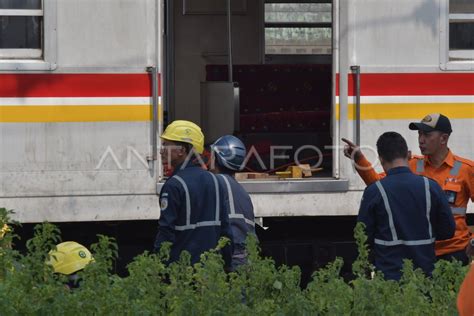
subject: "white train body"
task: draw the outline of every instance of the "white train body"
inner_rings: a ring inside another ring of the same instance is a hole
[[[4,58],[6,49],[0,49],[0,206],[15,210],[15,218],[22,222],[39,222],[146,220],[159,218],[158,195],[163,176],[159,154],[159,134],[163,128],[163,113],[167,110],[168,119],[188,119],[201,123],[200,84],[205,78],[204,71],[206,64],[226,64],[226,17],[217,1],[111,0],[44,0],[38,13],[43,19],[42,52],[39,58]],[[257,217],[356,215],[364,185],[349,162],[342,154],[340,138],[360,139],[362,145],[372,146],[383,131],[394,130],[405,136],[413,153],[418,153],[417,135],[408,129],[408,123],[432,112],[442,112],[451,118],[454,132],[450,140],[450,148],[459,156],[474,160],[474,51],[467,50],[460,58],[449,47],[449,21],[460,17],[449,13],[448,0],[356,0],[333,0],[332,5],[332,47],[329,61],[332,66],[332,101],[331,105],[332,169],[328,177],[273,181],[257,180],[244,183],[251,194]],[[233,23],[234,64],[262,64],[265,60],[262,38],[264,4],[257,0],[237,1]],[[354,115],[357,91],[353,88],[355,77],[350,66],[360,66],[360,123]],[[0,15],[27,14],[18,11],[0,8]],[[155,81],[147,67],[155,67],[157,76]],[[469,12],[461,18],[474,21],[473,12]],[[153,112],[154,99],[157,103],[155,116]],[[371,160],[375,161],[375,155],[367,152]],[[469,212],[474,210],[471,202]]]

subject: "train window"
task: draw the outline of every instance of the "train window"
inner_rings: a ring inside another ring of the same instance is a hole
[[[43,21],[43,9],[41,0],[0,0],[0,59],[38,59],[42,58],[43,51],[42,47]]]
[[[30,71],[33,70],[52,70],[56,68],[57,50],[57,0],[0,0],[0,70]]]
[[[265,54],[270,55],[330,55],[332,44],[332,6],[331,1],[287,1],[267,0],[265,4]]]
[[[474,1],[470,0],[449,0],[449,61],[461,61],[466,60],[470,61],[474,60]]]
[[[3,9],[14,9],[12,10],[19,9],[33,9],[31,10],[37,9],[41,9],[42,5],[40,0],[0,0],[0,7]]]

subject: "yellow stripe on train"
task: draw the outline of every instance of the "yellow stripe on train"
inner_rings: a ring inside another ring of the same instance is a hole
[[[452,119],[469,119],[474,118],[474,103],[389,103],[369,104],[361,104],[361,120],[378,120],[413,119],[419,119],[430,113],[442,113]],[[355,104],[349,104],[348,109],[348,120],[355,120]],[[339,120],[340,116],[340,108],[339,104],[336,104],[336,119]]]
[[[48,106],[36,105],[34,106],[0,106],[0,122],[5,123],[31,123],[36,122],[40,123],[45,122],[84,122],[129,121],[150,121],[152,117],[152,105],[87,105],[73,106],[69,105],[65,106]],[[158,110],[159,116],[159,121],[162,121],[161,112],[161,104]]]

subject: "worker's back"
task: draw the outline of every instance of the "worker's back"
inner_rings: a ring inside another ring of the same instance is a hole
[[[386,177],[367,187],[361,206],[361,211],[359,215],[359,220],[366,223],[369,240],[374,243],[375,263],[377,269],[382,271],[387,279],[394,279],[398,280],[401,276],[401,269],[403,265],[403,259],[409,259],[413,261],[415,267],[421,268],[427,275],[431,275],[435,261],[434,240],[439,239],[446,239],[452,237],[454,230],[454,221],[447,201],[437,183],[424,177],[413,174],[408,167],[397,167],[389,170]]]
[[[252,202],[250,196],[240,184],[232,176],[225,174],[221,174],[217,175],[223,180],[223,185],[227,188],[227,192],[229,197],[229,219],[231,224],[234,240],[234,246],[236,249],[240,247],[245,248],[245,241],[249,233],[255,234],[254,211]]]
[[[170,261],[176,261],[183,250],[189,251],[192,263],[198,262],[202,253],[215,247],[220,237],[225,236],[232,239],[228,216],[228,199],[227,194],[219,184],[216,176],[204,170],[198,165],[190,165],[184,168],[176,170],[174,174],[164,185],[160,194],[160,198],[162,206],[162,212],[160,220],[160,231],[154,248],[158,248],[164,240],[173,242],[170,255]],[[166,237],[166,230],[172,231],[174,241]],[[230,253],[226,259],[230,260]],[[162,202],[166,200],[164,207]]]

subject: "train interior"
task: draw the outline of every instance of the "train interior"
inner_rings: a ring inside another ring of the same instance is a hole
[[[312,168],[310,177],[329,178],[333,175],[333,163],[331,130],[333,101],[332,36],[332,1],[265,1],[232,0],[230,11],[225,2],[185,0],[168,4],[168,13],[165,60],[165,65],[170,65],[165,72],[165,109],[165,123],[175,119],[187,119],[202,125],[208,145],[220,135],[232,134],[242,139],[248,150],[248,163],[243,171],[250,173],[267,173],[272,175],[298,163],[307,164]]]

